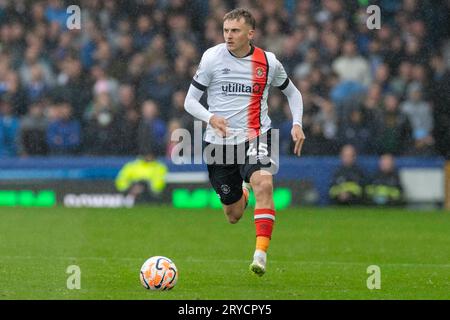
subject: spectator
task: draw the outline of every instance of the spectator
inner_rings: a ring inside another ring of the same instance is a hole
[[[19,137],[19,146],[21,156],[47,155],[48,149],[46,138],[46,134],[48,123],[48,121],[45,115],[45,105],[46,101],[41,99],[36,101],[30,105],[28,113],[22,118],[21,123]]]
[[[98,155],[110,155],[119,153],[118,147],[121,147],[117,142],[116,134],[119,126],[117,122],[116,109],[108,92],[106,91],[97,94],[93,103],[88,108],[84,117],[86,124],[85,128],[84,151],[89,154]]]
[[[140,99],[145,100],[145,88],[144,84],[145,76],[145,68],[146,60],[144,54],[140,53],[133,54],[133,56],[127,67],[127,72],[125,76],[125,81],[133,85],[136,91],[137,96],[138,100]]]
[[[153,38],[156,34],[156,30],[154,28],[152,19],[147,14],[142,14],[138,16],[136,26],[137,26],[135,34],[133,36],[134,43],[133,46],[140,50],[145,49],[149,45]]]
[[[406,96],[406,90],[408,85],[412,79],[412,64],[408,61],[402,61],[398,69],[398,74],[390,80],[390,85],[389,85],[393,93],[398,96],[402,98]]]
[[[320,107],[320,109],[314,117],[313,121],[319,123],[323,129],[323,134],[326,139],[331,141],[335,141],[337,136],[338,128],[337,118],[335,112],[335,107],[331,101],[317,96],[318,97],[314,97],[314,103]],[[334,148],[332,149],[335,150],[331,153],[335,154],[339,151]]]
[[[400,35],[396,34],[397,35],[393,35],[389,42],[389,48],[383,48],[384,54],[384,62],[387,64],[391,71],[391,74],[394,74],[398,72],[398,68],[402,61],[404,61],[404,44],[402,39]]]
[[[166,184],[167,167],[164,163],[160,162],[155,158],[155,154],[150,146],[150,148],[143,152],[142,156],[132,161],[125,164],[120,170],[115,180],[115,184],[118,191],[134,198],[136,203],[150,202],[158,200],[161,196]]]
[[[56,47],[52,49],[49,55],[54,62],[56,64],[57,64],[61,62],[71,54],[76,49],[73,43],[74,40],[73,33],[67,32],[60,34],[59,38],[55,39],[55,43],[57,43]]]
[[[356,163],[356,149],[351,145],[345,145],[341,150],[341,165],[335,172],[332,179],[332,183],[329,192],[330,200],[335,204],[345,205],[354,204],[362,204],[364,199],[364,195],[365,177],[363,173]]]
[[[365,188],[365,193],[369,204],[376,205],[398,205],[402,204],[403,192],[398,173],[395,167],[394,157],[390,154],[383,154],[379,160],[379,171],[372,178],[370,183]]]
[[[298,63],[301,59],[301,55],[297,49],[299,42],[293,35],[289,35],[285,37],[283,44],[283,50],[281,50],[280,56],[281,62],[282,60],[286,71],[289,74],[293,74],[293,71]],[[223,37],[222,39],[221,41],[223,41]]]
[[[32,46],[28,46],[25,52],[24,60],[21,65],[19,69],[19,73],[21,80],[23,86],[27,87],[32,83],[33,79],[33,70],[37,65],[41,69],[42,77],[44,83],[49,87],[53,87],[55,81],[54,74],[49,63],[41,56],[42,44],[38,43]]]
[[[358,108],[354,108],[351,112],[349,118],[345,123],[340,125],[338,135],[338,145],[344,145],[349,143],[353,145],[357,152],[361,154],[369,154],[373,152],[372,146],[373,142],[374,132],[372,132],[368,122],[364,116],[363,112]]]
[[[20,125],[20,121],[14,114],[11,103],[8,99],[4,98],[0,101],[0,157],[12,157],[17,155],[17,142]]]
[[[307,52],[305,58],[303,62],[297,65],[297,66],[293,72],[295,78],[298,79],[303,79],[309,75],[310,75],[314,67],[318,64],[319,60],[319,53],[316,47],[310,47]]]
[[[384,57],[386,51],[391,49],[385,47],[385,42],[389,41],[391,35],[391,31],[389,27],[385,25],[382,25],[377,38],[373,39],[373,40],[369,45],[368,62],[370,66],[370,73],[372,76],[375,75],[376,71],[380,65],[384,62],[385,58]]]
[[[43,70],[39,64],[35,64],[30,67],[30,81],[25,88],[25,92],[28,103],[32,103],[37,100],[47,95],[49,91],[49,88],[45,82],[43,76]]]
[[[137,109],[137,107],[136,94],[132,84],[128,83],[122,83],[119,87],[119,110]]]
[[[107,92],[111,98],[113,103],[118,103],[119,96],[118,98],[119,85],[118,81],[110,76],[107,71],[106,67],[99,65],[94,65],[91,70],[92,75],[95,82],[93,88],[93,95],[95,95],[103,92]]]
[[[343,54],[333,61],[332,65],[333,69],[339,76],[341,81],[351,81],[361,83],[366,86],[367,86],[371,83],[371,79],[369,66],[365,58],[359,55],[354,41],[350,40],[346,40],[343,44]]]
[[[273,52],[278,57],[281,53],[284,40],[281,23],[277,18],[272,16],[265,22],[265,36],[263,42],[263,47],[268,51]]]
[[[311,71],[308,78],[311,84],[311,91],[312,93],[321,97],[328,97],[328,93],[329,89],[327,86],[326,82],[325,69],[324,72],[318,63]]]
[[[186,89],[188,87],[187,84],[189,84],[192,79],[192,75],[190,73],[190,63],[188,59],[182,56],[180,56],[176,58],[175,62],[173,78],[171,81],[174,85],[174,86],[178,88],[182,88]]]
[[[182,129],[181,122],[176,118],[174,118],[169,121],[168,126],[168,130],[166,139],[167,141],[167,146],[165,155],[167,159],[171,159],[172,152],[174,148],[179,142],[180,141],[172,141],[171,137],[173,132],[178,129]]]
[[[171,96],[175,88],[171,81],[168,68],[164,67],[160,68],[157,68],[154,72],[147,75],[147,83],[145,86],[144,93],[143,95],[144,99],[149,99],[153,100],[157,103],[162,106],[166,106],[170,105],[171,100]]]
[[[159,116],[159,112],[158,105],[154,101],[150,100],[145,100],[142,105],[142,118],[138,130],[138,140],[139,152],[141,153],[151,147],[153,151],[156,156],[164,155],[165,151],[165,147],[166,127],[165,123]]]
[[[122,83],[119,88],[119,104],[117,116],[118,132],[118,140],[117,138],[118,145],[117,150],[119,154],[126,155],[138,155],[138,145],[137,140],[140,117],[134,87],[128,83]]]
[[[181,127],[187,129],[192,135],[194,132],[194,124],[192,120],[192,116],[186,112],[184,112],[184,102],[187,92],[184,90],[177,90],[172,97],[172,101],[171,108],[165,112],[170,111],[170,119],[177,119]]]
[[[213,18],[209,18],[206,20],[205,27],[206,25],[205,31],[205,35],[206,47],[211,47],[220,43],[223,42],[222,27],[220,23],[216,20]]]
[[[433,124],[434,126],[432,111],[430,104],[422,99],[423,94],[421,85],[417,83],[411,83],[408,89],[408,100],[402,103],[400,107],[402,112],[407,116],[411,124],[414,143],[414,148],[411,152],[414,154],[428,155],[433,153],[434,140],[432,136]]]
[[[128,34],[121,34],[116,37],[118,37],[117,44],[117,52],[115,58],[111,63],[111,74],[114,78],[119,79],[126,73],[128,63],[132,58],[135,51],[132,35]]]
[[[374,78],[374,82],[380,87],[382,93],[384,94],[391,91],[391,89],[389,85],[390,73],[390,69],[388,65],[385,63],[381,63],[377,68],[375,72]]]
[[[62,68],[61,72],[58,76],[57,86],[53,92],[53,95],[59,99],[64,99],[68,101],[73,108],[74,119],[81,120],[87,106],[92,98],[92,86],[88,77],[84,76],[81,61],[74,56],[70,55],[62,61]]]
[[[302,150],[303,154],[308,155],[331,155],[337,153],[336,143],[337,125],[336,118],[334,112],[334,105],[328,100],[315,96],[312,101],[320,108],[312,117],[312,123],[309,130],[308,141],[304,146]]]
[[[284,103],[282,96],[278,93],[274,92],[269,95],[268,102],[269,107],[268,112],[273,125],[276,128],[280,128],[281,124],[285,121],[286,116],[283,110],[283,101]]]
[[[307,155],[331,155],[335,153],[336,145],[333,141],[326,138],[324,132],[324,128],[320,122],[314,122],[311,127],[310,132],[308,136],[308,142],[304,144],[302,150],[302,154]]]
[[[118,141],[118,153],[122,155],[130,155],[134,156],[138,154],[139,149],[138,140],[140,119],[140,115],[138,111],[133,108],[129,108],[121,111],[118,116],[119,120],[118,134],[112,136],[118,136],[117,143]]]
[[[400,155],[404,154],[411,149],[412,143],[412,132],[410,123],[406,115],[399,110],[399,102],[397,96],[390,94],[386,96],[385,95],[380,123],[375,139],[375,148],[378,154],[390,153],[394,155]]]
[[[430,95],[433,106],[433,118],[435,123],[433,136],[435,137],[436,149],[444,156],[448,159],[450,159],[450,83],[450,65],[445,63],[444,57],[439,54],[434,54],[430,60],[430,64],[432,68],[433,72],[431,83],[431,90]]]
[[[67,16],[65,8],[63,2],[60,0],[50,0],[46,10],[45,11],[45,16],[49,22],[54,22],[58,23],[63,29],[66,25],[66,22]]]
[[[372,151],[369,153],[374,153],[373,147],[373,141],[377,136],[379,130],[382,114],[382,101],[381,99],[383,95],[381,86],[377,83],[373,83],[369,88],[367,95],[364,100],[359,106],[363,116],[365,124],[371,135],[372,140],[369,147]]]
[[[67,102],[60,102],[51,108],[50,121],[47,130],[46,135],[50,153],[54,155],[64,155],[73,154],[80,150],[79,149],[81,139],[81,129],[79,121],[75,119],[72,119],[72,106]]]
[[[2,68],[0,65],[0,97],[2,97],[9,100],[12,106],[15,115],[22,116],[26,113],[27,106],[27,102],[26,95],[24,91],[21,86],[18,74],[14,71],[10,69],[6,66],[6,68],[2,70]],[[1,55],[0,59],[2,59]]]

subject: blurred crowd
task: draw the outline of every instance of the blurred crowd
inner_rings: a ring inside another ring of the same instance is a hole
[[[357,151],[353,145],[347,144],[342,147],[340,153],[341,165],[334,171],[329,190],[329,199],[331,203],[339,205],[362,205],[364,204],[382,206],[400,206],[405,204],[404,192],[398,170],[395,164],[395,157],[391,154],[384,154],[379,157],[378,162],[378,168],[375,173],[371,175],[367,175],[363,169],[357,163]]]
[[[160,156],[169,156],[173,145],[170,141],[171,132],[179,127],[193,131],[193,118],[183,110],[184,99],[202,54],[207,48],[223,42],[222,21],[224,14],[234,7],[250,8],[257,21],[257,30],[254,44],[275,53],[302,94],[304,105],[304,128],[307,139],[304,145],[303,155],[337,155],[342,146],[352,143],[358,154],[429,155],[450,154],[450,2],[445,0],[369,1],[381,7],[381,29],[370,30],[366,25],[368,0],[241,1],[197,0],[70,0],[0,0],[0,156],[55,155],[83,154],[92,155],[138,155],[153,150]],[[273,127],[280,129],[281,153],[292,154],[290,131],[292,122],[286,99],[278,89],[272,88],[268,104]],[[81,29],[67,30],[67,6],[74,4],[81,8]]]

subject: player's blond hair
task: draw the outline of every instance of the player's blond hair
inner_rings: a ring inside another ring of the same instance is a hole
[[[248,10],[244,8],[236,8],[229,12],[224,15],[223,21],[230,20],[240,20],[242,17],[245,21],[245,23],[249,25],[253,29],[257,28],[256,27],[256,23],[255,19],[249,10]]]

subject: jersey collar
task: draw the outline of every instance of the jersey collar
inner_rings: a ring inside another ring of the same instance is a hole
[[[233,54],[232,52],[227,49],[228,52],[234,57],[240,59],[247,57],[252,55],[255,49],[255,47],[251,44],[250,43],[251,48],[249,52],[249,53],[242,57],[238,57]]]

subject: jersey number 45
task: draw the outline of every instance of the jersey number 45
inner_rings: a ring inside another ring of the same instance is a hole
[[[260,142],[258,145],[258,150],[255,146],[255,143],[250,143],[249,147],[246,154],[248,156],[253,156],[251,157],[260,156],[267,156],[268,154],[268,144]]]

